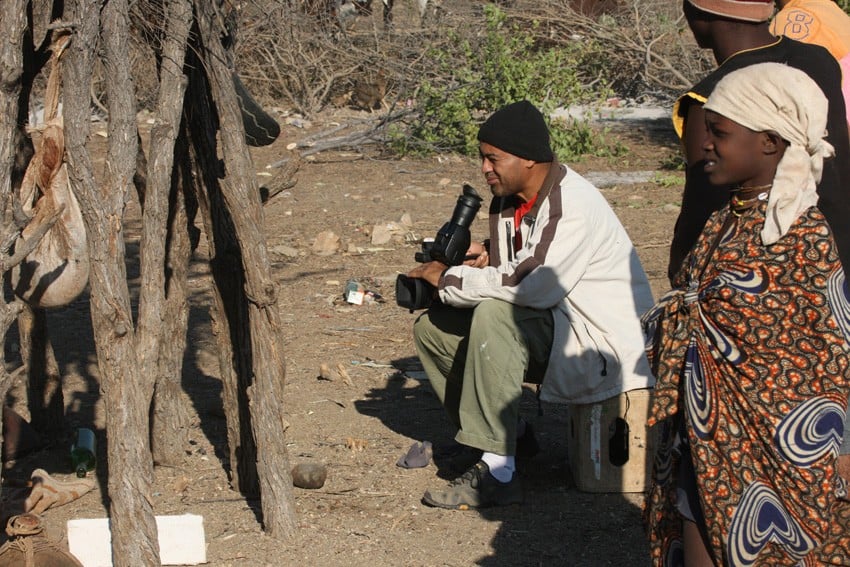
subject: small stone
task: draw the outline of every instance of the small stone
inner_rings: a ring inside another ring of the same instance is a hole
[[[293,258],[299,256],[299,250],[294,247],[286,245],[278,245],[271,248],[270,251],[274,254],[286,257]]]
[[[384,223],[377,224],[372,228],[371,239],[372,245],[383,245],[389,243],[396,236],[400,236],[406,231],[395,222],[386,222]]]
[[[327,470],[324,465],[317,463],[299,463],[292,468],[291,473],[293,485],[300,488],[309,489],[318,489],[323,487],[327,477]]]
[[[326,256],[335,254],[340,248],[340,238],[333,231],[323,231],[318,234],[312,246],[313,253],[320,256]]]

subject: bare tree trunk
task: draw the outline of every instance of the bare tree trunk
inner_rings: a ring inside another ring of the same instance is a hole
[[[3,16],[0,20],[0,212],[5,216],[12,210],[9,206],[12,192],[12,177],[18,145],[18,119],[19,101],[23,85],[23,51],[22,47],[27,26],[27,0],[7,0],[3,5]]]
[[[19,132],[17,123],[19,104],[22,88],[23,66],[23,53],[22,46],[27,26],[27,0],[10,0],[3,3],[3,14],[0,18],[0,234],[4,238],[16,232],[12,223],[11,214],[12,175],[15,162]],[[0,293],[0,344],[5,344],[6,333],[17,315],[20,308],[18,304],[9,305]],[[5,403],[6,394],[11,384],[11,379],[6,370],[6,364],[1,364],[0,369],[0,404]],[[1,419],[0,421],[0,435],[3,435]],[[11,316],[11,321],[4,321]]]
[[[159,327],[152,322],[151,314],[161,308],[161,277],[149,274],[151,257],[162,275],[162,256],[155,246],[148,250],[151,241],[164,241],[151,226],[162,226],[166,215],[166,205],[155,189],[147,191],[141,252],[142,276],[138,332],[126,334],[129,338],[117,359],[119,373],[106,372],[104,377],[115,385],[111,397],[107,391],[107,415],[109,447],[112,548],[115,565],[119,567],[159,563],[157,532],[151,501],[152,463],[149,440],[149,410],[156,379]],[[135,91],[130,73],[128,0],[109,0],[103,8],[101,37],[105,54],[104,60],[109,106],[107,169],[101,193],[112,190],[126,200],[135,173],[139,139],[136,121]],[[117,232],[120,253],[109,259],[114,265],[106,266],[115,285],[126,285],[124,238],[122,218],[123,206],[111,211],[120,228]],[[99,355],[99,368],[104,366]],[[122,308],[130,309],[127,302]]]
[[[182,382],[183,362],[186,349],[189,311],[187,300],[187,281],[191,247],[187,226],[188,220],[181,186],[173,188],[170,203],[169,237],[167,241],[167,284],[165,301],[163,306],[162,337],[159,353],[157,377],[152,408],[151,435],[153,463],[176,466],[183,462],[188,441],[188,430],[190,423]]]
[[[91,270],[90,277],[92,318],[102,389],[105,395],[108,446],[110,514],[114,563],[117,567],[160,564],[156,527],[151,501],[152,464],[150,451],[148,415],[155,378],[155,365],[144,369],[139,363],[126,275],[123,215],[125,196],[131,186],[137,152],[134,92],[127,49],[129,41],[126,0],[110,0],[104,7],[99,0],[78,0],[66,3],[65,19],[76,24],[76,34],[63,63],[64,105],[69,176],[81,203],[88,236]],[[98,189],[85,145],[88,137],[90,89],[94,52],[97,45],[101,7],[103,11],[103,34],[110,114],[107,165],[102,187]]]
[[[154,462],[177,465],[182,459],[187,434],[185,430],[187,420],[180,387],[188,311],[185,303],[189,253],[189,245],[184,204],[177,193],[177,178],[174,174],[175,141],[179,132],[186,82],[183,71],[187,39],[192,20],[192,9],[188,0],[174,0],[167,6],[162,63],[160,70],[160,96],[157,107],[157,122],[151,134],[149,166],[143,213],[144,223],[142,270],[142,291],[139,314],[140,345],[145,367],[155,368],[156,382],[151,433]]]
[[[264,526],[270,536],[283,539],[291,536],[297,526],[285,437],[286,423],[283,417],[283,389],[285,373],[277,300],[277,287],[272,278],[263,231],[263,211],[253,167],[247,148],[240,112],[230,70],[225,63],[226,56],[213,23],[213,16],[209,2],[194,0],[202,41],[207,55],[205,62],[220,123],[220,136],[225,169],[223,196],[232,219],[242,258],[242,269],[245,275],[244,295],[248,302],[251,367],[254,380],[247,390],[251,415],[251,426],[257,448],[256,462],[261,494]]]
[[[191,142],[191,167],[198,176],[188,175],[197,185],[196,195],[209,244],[210,263],[214,284],[213,290],[214,304],[211,314],[212,332],[216,340],[222,384],[222,396],[227,425],[231,484],[249,498],[259,498],[260,491],[256,467],[256,448],[251,428],[251,415],[247,393],[251,380],[251,361],[248,337],[244,330],[248,328],[248,307],[243,291],[245,283],[241,259],[233,225],[223,198],[219,181],[221,175],[216,146],[217,118],[209,96],[209,84],[203,71],[203,62],[194,54],[200,51],[200,46],[195,44],[188,67],[192,70],[186,108],[188,119],[188,135]]]

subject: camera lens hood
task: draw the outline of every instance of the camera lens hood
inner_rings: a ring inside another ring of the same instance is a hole
[[[411,278],[402,274],[397,275],[395,290],[397,305],[412,311],[429,307],[432,304],[434,288],[429,284],[423,280],[418,278]]]

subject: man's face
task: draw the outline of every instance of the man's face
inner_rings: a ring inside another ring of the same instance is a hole
[[[479,146],[482,163],[482,171],[493,196],[500,197],[515,195],[524,191],[530,175],[530,167],[536,162],[515,156],[487,143],[482,142]]]
[[[683,0],[683,12],[694,37],[699,47],[706,49],[712,48],[711,31],[710,33],[708,14],[696,8],[687,0]]]
[[[729,119],[714,112],[706,110],[706,139],[703,145],[705,161],[704,169],[710,182],[716,186],[739,185],[745,187],[772,183],[773,171],[769,171],[765,158],[764,145],[766,134],[753,131]]]

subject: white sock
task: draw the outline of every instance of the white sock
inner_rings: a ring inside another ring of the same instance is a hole
[[[503,483],[507,483],[512,480],[515,470],[515,457],[499,455],[494,453],[484,452],[481,458],[488,466],[491,474],[497,480]]]

